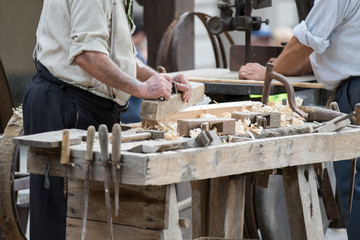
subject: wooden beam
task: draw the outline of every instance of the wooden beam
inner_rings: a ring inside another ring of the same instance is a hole
[[[219,177],[259,171],[320,162],[335,161],[349,159],[360,156],[360,129],[353,129],[347,131],[330,133],[308,134],[254,140],[245,142],[226,144],[204,148],[187,149],[179,151],[169,152],[164,152],[160,154],[148,154],[149,160],[148,160],[146,180],[147,184],[163,184]]]
[[[284,190],[286,198],[290,229],[292,235],[292,239],[296,240],[309,239],[324,239],[324,236],[322,222],[320,208],[314,169],[312,165],[304,165],[302,166],[283,168],[283,180]]]
[[[225,218],[227,206],[229,181],[229,177],[225,176],[220,178],[210,179],[209,208],[209,236],[214,237],[223,237],[225,233]]]
[[[198,238],[204,236],[208,236],[209,231],[208,227],[209,217],[208,218],[209,212],[208,206],[209,202],[209,194],[210,180],[202,180],[198,181],[190,181],[191,186],[192,196],[192,239]]]
[[[235,176],[230,176],[229,181],[227,202],[226,203],[225,222],[224,231],[224,235],[226,239],[243,239],[244,218],[245,202],[246,179],[245,175],[239,175]]]
[[[44,175],[46,170],[46,162],[49,162],[51,167],[49,174],[52,176],[64,176],[64,167],[66,166],[60,164],[60,148],[46,149],[29,147],[27,157],[27,171],[30,173]],[[145,185],[147,159],[146,155],[130,153],[123,153],[122,151],[121,162],[125,167],[121,168],[120,173],[117,175],[119,183],[138,185]],[[85,148],[80,148],[82,150],[71,150],[70,161],[70,165],[68,168],[68,177],[73,178],[84,179],[86,166],[85,155]],[[94,156],[94,163],[90,179],[97,181],[103,181],[103,167],[100,161],[100,151],[98,147]],[[115,168],[111,168],[111,175],[114,175]],[[81,146],[86,147],[85,144]]]

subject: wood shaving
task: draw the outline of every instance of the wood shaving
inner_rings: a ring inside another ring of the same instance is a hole
[[[235,110],[232,112],[263,112],[267,113],[276,112],[281,112],[280,122],[282,127],[300,126],[304,124],[305,119],[301,117],[296,113],[292,111],[288,104],[282,106],[281,102],[269,102],[268,105],[264,105],[260,102],[253,102],[253,104],[245,106],[240,110]],[[243,121],[239,120],[236,123],[235,130],[236,134],[244,134],[248,133],[257,134],[261,134],[264,130],[262,126],[258,127],[257,124],[252,124],[250,120],[247,119]],[[165,132],[165,138],[169,140],[179,139],[179,135],[177,132],[177,124],[172,122],[166,123],[161,123],[160,124],[146,129],[153,129],[160,130]],[[216,118],[220,117],[224,118],[230,118],[232,113],[225,112],[218,116],[212,114],[208,114],[202,113],[199,118]],[[197,137],[201,130],[199,129],[195,129],[190,131],[190,136],[193,138]],[[297,97],[296,100],[296,105],[301,106],[303,102],[301,98]]]

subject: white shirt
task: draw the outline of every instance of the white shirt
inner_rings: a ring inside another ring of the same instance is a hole
[[[360,4],[360,0],[315,0],[314,5],[306,19],[294,28],[294,36],[303,44],[315,50],[310,56],[311,63],[316,79],[323,84],[326,89],[331,90],[337,87],[342,79],[346,79],[351,76],[360,76]]]
[[[71,84],[78,86],[100,96],[111,99],[124,106],[130,95],[117,89],[109,87],[94,78],[80,67],[73,63],[75,56],[84,51],[94,51],[103,53],[112,57],[113,61],[125,72],[131,76],[136,78],[136,51],[133,45],[127,17],[122,0],[114,0],[115,4],[113,9],[113,5],[111,0],[44,0],[42,12],[36,34],[37,38],[37,42],[34,53],[37,59],[56,77]],[[111,47],[112,15],[113,10],[115,15],[116,27],[113,39],[113,47]]]

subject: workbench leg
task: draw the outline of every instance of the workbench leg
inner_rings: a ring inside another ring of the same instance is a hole
[[[208,213],[209,191],[209,184],[210,180],[204,180],[194,181],[190,182],[191,186],[192,198],[192,239],[199,238],[203,236],[208,236]]]
[[[229,177],[223,177],[210,180],[210,187],[209,210],[209,237],[223,237],[225,234],[225,215],[228,197]]]
[[[165,219],[167,227],[167,230],[164,231],[164,240],[182,240],[182,235],[179,223],[179,211],[177,205],[177,199],[176,195],[175,184],[172,184],[167,186],[166,207],[166,214]]]
[[[202,237],[215,237],[231,239],[243,239],[244,213],[246,178],[242,175],[238,176],[224,177],[214,179],[195,181],[191,182],[192,192],[192,238],[194,239]]]
[[[324,236],[320,208],[314,169],[312,165],[306,165],[302,166],[283,168],[283,182],[287,205],[290,228],[293,240],[316,239],[324,239]]]
[[[228,195],[226,207],[225,220],[225,239],[243,239],[244,216],[245,202],[246,178],[244,175],[239,175],[237,176],[231,176],[230,178],[228,190]]]

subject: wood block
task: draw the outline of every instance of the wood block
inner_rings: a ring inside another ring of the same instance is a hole
[[[167,186],[139,186],[125,185],[119,184],[119,216],[115,216],[114,210],[112,218],[114,224],[118,224],[136,227],[141,227],[160,230],[163,229],[167,229],[167,224],[165,220],[166,216],[167,196]],[[88,220],[102,222],[106,222],[106,211],[104,189],[104,183],[99,181],[90,181],[89,186],[89,201]],[[68,206],[67,217],[82,219],[83,191],[84,184],[83,180],[69,179],[68,202]],[[114,192],[114,184],[110,184],[111,205],[114,206],[114,201],[115,197]]]
[[[140,117],[144,120],[148,120],[157,121],[161,120],[167,116],[180,111],[202,101],[204,97],[204,90],[205,88],[203,83],[191,83],[193,90],[192,96],[188,103],[184,103],[181,97],[180,93],[176,94],[172,94],[170,99],[166,101],[156,100],[143,100],[141,110]]]
[[[238,113],[233,113],[232,112],[231,117],[237,120],[240,120],[244,121],[245,119],[249,119],[254,125],[256,122],[256,118],[257,116],[261,116],[265,118],[267,121],[266,129],[267,128],[279,128],[281,125],[281,113],[279,112],[272,112],[268,113],[264,112],[240,112]]]
[[[223,135],[230,135],[235,134],[235,126],[236,122],[235,119],[229,118],[211,118],[207,119],[181,119],[177,121],[177,130],[180,136],[189,136],[189,131],[196,128],[200,128],[200,125],[205,122],[209,122],[210,125],[210,129],[216,128],[217,129],[217,133]]]

